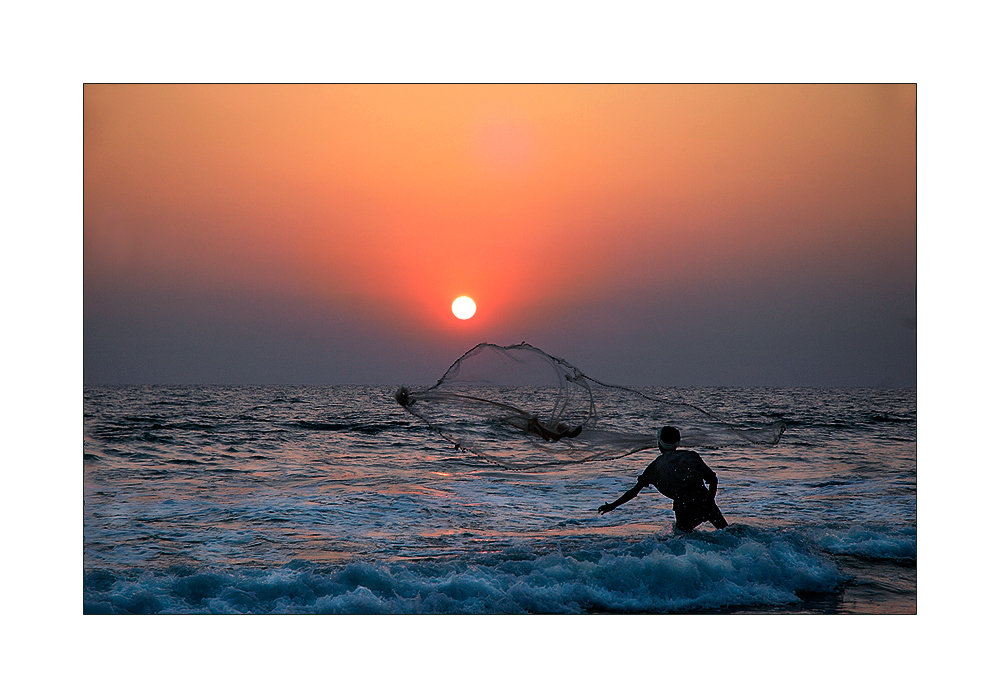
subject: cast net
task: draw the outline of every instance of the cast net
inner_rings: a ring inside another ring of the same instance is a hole
[[[394,396],[397,402],[457,447],[511,470],[567,463],[617,459],[642,450],[657,448],[656,433],[659,426],[673,425],[681,431],[681,447],[714,447],[777,443],[786,427],[781,421],[758,427],[737,427],[706,410],[693,405],[657,397],[638,389],[604,383],[588,376],[563,359],[551,355],[527,343],[509,346],[481,343],[456,360],[436,384],[428,388],[399,387]]]

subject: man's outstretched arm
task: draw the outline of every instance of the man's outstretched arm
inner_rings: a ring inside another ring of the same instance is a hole
[[[628,501],[632,499],[640,493],[644,486],[642,483],[637,483],[634,487],[627,491],[622,496],[612,503],[605,503],[598,508],[599,513],[602,514],[609,512]]]

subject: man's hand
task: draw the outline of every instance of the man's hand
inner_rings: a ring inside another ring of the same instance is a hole
[[[611,504],[605,503],[598,508],[598,512],[602,515],[610,511],[614,508]]]

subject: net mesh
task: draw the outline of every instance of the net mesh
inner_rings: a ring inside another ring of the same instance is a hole
[[[738,428],[718,416],[693,405],[660,398],[634,388],[604,383],[588,376],[563,359],[551,355],[527,343],[509,346],[481,343],[456,360],[436,384],[428,388],[399,387],[394,397],[399,404],[461,450],[471,452],[504,468],[521,469],[549,465],[616,459],[636,452],[657,447],[656,432],[661,425],[673,425],[681,431],[681,447],[711,447],[777,443],[786,426],[776,421],[761,428]]]

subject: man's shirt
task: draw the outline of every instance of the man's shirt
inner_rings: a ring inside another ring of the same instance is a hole
[[[717,484],[717,477],[696,452],[685,450],[672,450],[661,454],[648,466],[638,478],[638,482],[645,487],[651,485],[672,500],[700,490],[704,492],[706,482],[710,485]]]

